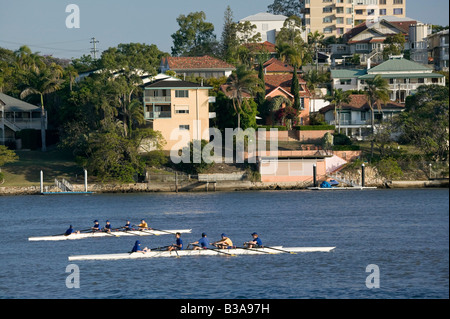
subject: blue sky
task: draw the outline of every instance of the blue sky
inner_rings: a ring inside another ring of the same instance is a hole
[[[176,19],[180,14],[186,14],[196,11],[205,11],[208,21],[215,25],[217,37],[220,38],[223,24],[223,17],[226,6],[230,5],[234,13],[235,20],[260,12],[266,11],[268,6],[273,0],[152,0],[70,0],[66,1],[56,0],[1,0],[0,23],[0,46],[15,50],[22,44],[28,44],[32,50],[62,58],[78,57],[84,54],[89,54],[91,49],[90,38],[95,37],[99,42],[98,47],[100,51],[121,43],[137,42],[157,45],[161,50],[169,52],[172,44],[171,35],[179,28]],[[426,23],[449,25],[449,0],[407,0],[407,6],[406,15]],[[69,14],[65,12],[66,6],[72,3],[78,5],[80,9],[80,29],[68,29],[65,24],[66,18]]]

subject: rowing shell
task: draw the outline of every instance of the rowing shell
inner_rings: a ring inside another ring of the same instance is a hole
[[[103,260],[114,260],[137,259],[144,259],[162,257],[200,256],[250,255],[274,254],[291,253],[322,252],[329,252],[336,248],[334,247],[292,247],[284,248],[281,246],[274,246],[275,249],[267,248],[259,248],[247,249],[243,248],[237,249],[213,249],[191,250],[181,250],[169,252],[170,251],[152,251],[144,253],[140,252],[132,253],[94,255],[87,255],[69,256],[67,260],[72,261]]]
[[[180,229],[178,230],[149,230],[141,231],[137,230],[127,231],[113,231],[109,233],[103,232],[88,233],[72,234],[68,236],[62,235],[53,236],[33,237],[28,238],[29,241],[53,241],[72,240],[76,240],[90,238],[115,237],[144,236],[148,236],[157,235],[155,236],[164,235],[168,235],[173,234],[174,236],[177,232],[182,233],[191,233],[192,229]]]

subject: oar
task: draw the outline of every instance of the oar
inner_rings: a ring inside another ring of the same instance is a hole
[[[220,249],[218,248],[214,249],[209,249],[214,251],[216,252],[230,256],[236,257],[236,255],[234,254],[229,253],[218,250]]]
[[[236,247],[236,249],[238,249],[249,250],[254,251],[265,254],[274,254],[276,253],[266,252],[267,251],[258,250],[250,248],[240,247]]]
[[[297,254],[297,253],[285,250],[280,249],[267,246],[265,246],[262,248],[266,248],[278,251],[285,253],[293,254]]]
[[[151,230],[153,230],[163,232],[169,234],[176,235],[176,233],[171,232],[167,231],[154,228],[151,228]]]

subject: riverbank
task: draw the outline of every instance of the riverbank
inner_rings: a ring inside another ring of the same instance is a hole
[[[173,183],[147,183],[125,184],[92,184],[88,185],[88,191],[96,193],[154,193],[161,192],[165,193],[172,192],[192,192],[247,191],[280,190],[301,190],[311,186],[311,182],[297,183],[299,182],[273,183],[266,183],[246,181],[222,181],[217,183],[195,182],[187,182],[181,183],[177,186]],[[365,185],[380,188],[449,188],[449,179],[438,179],[440,180],[418,181],[394,181],[381,184],[379,183],[375,184]],[[0,196],[25,195],[40,195],[40,186],[12,187],[0,187]],[[82,184],[74,184],[73,192],[84,192],[86,187]],[[44,192],[60,192],[62,191],[54,186],[44,186]]]

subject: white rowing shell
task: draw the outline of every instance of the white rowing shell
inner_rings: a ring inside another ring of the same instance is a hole
[[[110,254],[96,255],[87,255],[71,256],[67,259],[70,261],[97,260],[113,260],[136,259],[142,259],[162,257],[200,256],[216,256],[220,255],[224,256],[229,255],[252,255],[273,254],[292,253],[321,252],[330,252],[337,247],[292,247],[284,248],[281,246],[274,246],[273,248],[284,250],[283,251],[267,248],[241,249],[213,249],[191,250],[181,250],[169,252],[170,251],[153,251],[144,253],[140,252],[134,253]]]
[[[178,230],[164,230],[160,231],[152,230],[138,231],[140,230],[126,231],[114,231],[110,233],[101,232],[89,233],[72,234],[68,236],[62,235],[54,236],[32,237],[28,238],[29,241],[53,241],[72,240],[76,240],[90,238],[115,237],[144,236],[148,236],[157,235],[155,236],[164,235],[175,235],[176,232],[183,233],[191,233],[192,229],[180,229]]]

